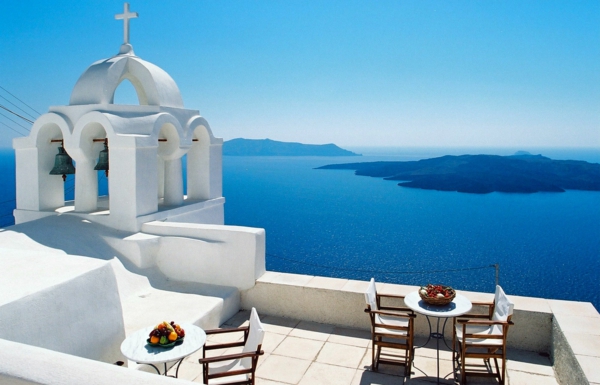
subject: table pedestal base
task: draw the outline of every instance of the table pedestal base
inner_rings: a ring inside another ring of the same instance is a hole
[[[148,365],[155,369],[157,372],[157,374],[175,378],[178,378],[178,371],[181,364],[183,360],[183,358],[179,360],[178,360],[176,364],[177,365],[176,369],[175,376],[169,375],[167,374],[168,370],[167,366],[167,362],[164,363],[164,373],[161,373],[159,368],[153,364],[147,363],[138,363],[136,364],[143,365]]]
[[[440,332],[440,317],[435,317],[437,318],[436,327],[436,331],[434,332],[431,325],[430,316],[425,315],[429,326],[429,332],[427,341],[422,345],[414,347],[416,348],[422,348],[426,346],[430,342],[431,338],[436,339],[437,371],[437,383],[440,384],[439,371],[439,356],[440,338],[449,350],[453,350],[448,345],[445,339],[444,333],[446,325],[448,318],[444,317],[444,321]]]

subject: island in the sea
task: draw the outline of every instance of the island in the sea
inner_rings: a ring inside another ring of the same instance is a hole
[[[343,149],[334,144],[325,144],[321,145],[311,144],[305,144],[293,142],[283,142],[266,139],[247,139],[239,138],[223,142],[223,155],[232,156],[361,156],[359,154]]]
[[[398,186],[433,190],[484,194],[494,192],[517,193],[552,192],[563,192],[567,190],[579,190],[600,191],[600,164],[569,160],[555,160],[539,155],[534,155],[520,152],[512,156],[476,155],[446,156],[416,161],[394,161],[323,165],[317,169],[346,169],[355,170],[356,175],[379,177],[389,180],[401,181]]]

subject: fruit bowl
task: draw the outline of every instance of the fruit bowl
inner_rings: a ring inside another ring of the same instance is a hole
[[[182,343],[185,336],[185,330],[173,321],[169,323],[165,321],[154,327],[152,331],[149,334],[147,341],[149,345],[167,348],[172,347],[181,343]]]
[[[148,344],[148,345],[157,347],[168,348],[172,347],[179,344],[183,343],[184,337],[181,337],[174,341],[170,341],[169,343],[165,344],[156,343],[152,343],[150,338],[149,338],[146,340]]]
[[[423,286],[419,289],[419,295],[423,301],[430,305],[436,305],[441,306],[449,304],[455,298],[456,294],[455,290],[450,286],[427,284],[429,285]]]

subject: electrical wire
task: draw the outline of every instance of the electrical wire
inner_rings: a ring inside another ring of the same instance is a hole
[[[18,109],[25,114],[34,119],[36,119],[36,117],[32,116],[32,115],[25,111],[15,104],[13,103],[8,99],[1,95],[0,94],[0,98],[4,99],[5,100],[16,108]]]
[[[1,108],[18,117],[32,124],[35,123],[31,120],[26,118],[19,114],[18,114],[15,112],[0,104],[0,108]]]
[[[23,136],[27,135],[18,131],[12,127],[3,122],[0,122],[2,124],[13,131],[22,136]]]
[[[4,88],[5,87],[0,86],[0,88],[19,101],[36,113],[39,115],[41,115],[41,113],[37,111],[30,106],[26,103],[20,99]]]
[[[20,124],[14,120],[4,114],[5,113],[0,112],[0,115],[3,116],[7,119],[11,121],[17,125],[28,131],[30,130],[26,127]]]

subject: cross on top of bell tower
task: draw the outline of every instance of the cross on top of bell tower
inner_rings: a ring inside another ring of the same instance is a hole
[[[124,12],[121,14],[116,14],[115,17],[116,20],[123,20],[124,22],[124,40],[123,44],[129,44],[129,23],[130,19],[139,17],[137,12],[130,12],[129,9],[129,3],[125,2],[124,5]]]

